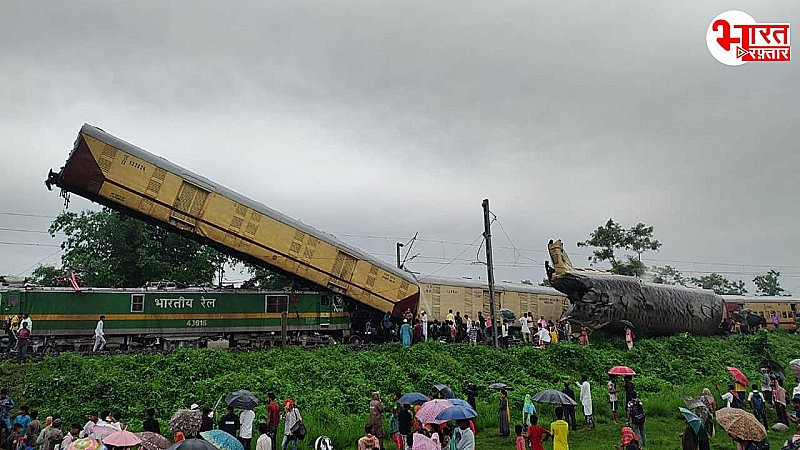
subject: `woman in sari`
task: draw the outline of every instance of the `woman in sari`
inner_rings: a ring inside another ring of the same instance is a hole
[[[506,437],[510,435],[510,424],[509,426],[510,416],[509,405],[507,393],[505,390],[501,390],[498,408],[499,421],[500,431],[501,436]]]

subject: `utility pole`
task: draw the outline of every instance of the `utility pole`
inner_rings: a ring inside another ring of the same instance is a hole
[[[402,269],[401,257],[401,248],[405,245],[403,244],[398,242],[397,245],[396,251],[397,253],[397,267],[400,269]]]
[[[490,302],[490,313],[492,324],[493,347],[498,348],[497,318],[495,314],[495,298],[494,281],[492,255],[490,223],[489,215],[490,213],[488,199],[484,199],[482,203],[484,219],[484,226],[485,228],[484,235],[486,246],[487,267]]]

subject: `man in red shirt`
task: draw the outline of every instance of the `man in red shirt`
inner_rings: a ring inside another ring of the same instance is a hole
[[[267,433],[270,437],[273,443],[277,442],[276,439],[277,429],[281,416],[280,409],[279,405],[275,401],[275,393],[268,393],[267,420],[267,426],[268,430]]]
[[[530,450],[544,450],[543,443],[550,435],[549,431],[543,427],[538,425],[538,418],[536,414],[533,414],[530,419],[531,425],[528,427],[527,432],[530,443]]]

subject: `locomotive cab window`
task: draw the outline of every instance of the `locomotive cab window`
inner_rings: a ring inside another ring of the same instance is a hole
[[[266,304],[265,307],[267,313],[275,313],[288,312],[288,305],[289,295],[267,295],[265,300]]]
[[[326,295],[322,295],[321,298],[320,302],[320,306],[324,307],[328,307],[331,305],[331,301],[330,296]]]
[[[131,294],[131,312],[144,312],[144,294]]]

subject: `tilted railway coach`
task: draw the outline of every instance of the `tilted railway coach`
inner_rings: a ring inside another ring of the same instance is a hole
[[[333,292],[302,291],[296,292],[223,289],[149,289],[83,288],[79,293],[70,288],[27,288],[0,288],[0,308],[4,317],[25,312],[32,318],[33,351],[37,353],[68,350],[79,351],[92,348],[94,330],[100,315],[105,315],[104,328],[109,349],[149,349],[168,350],[176,347],[235,346],[241,348],[266,348],[282,342],[285,328],[288,343],[303,345],[311,345],[345,339],[349,335],[351,324],[345,298]]]

